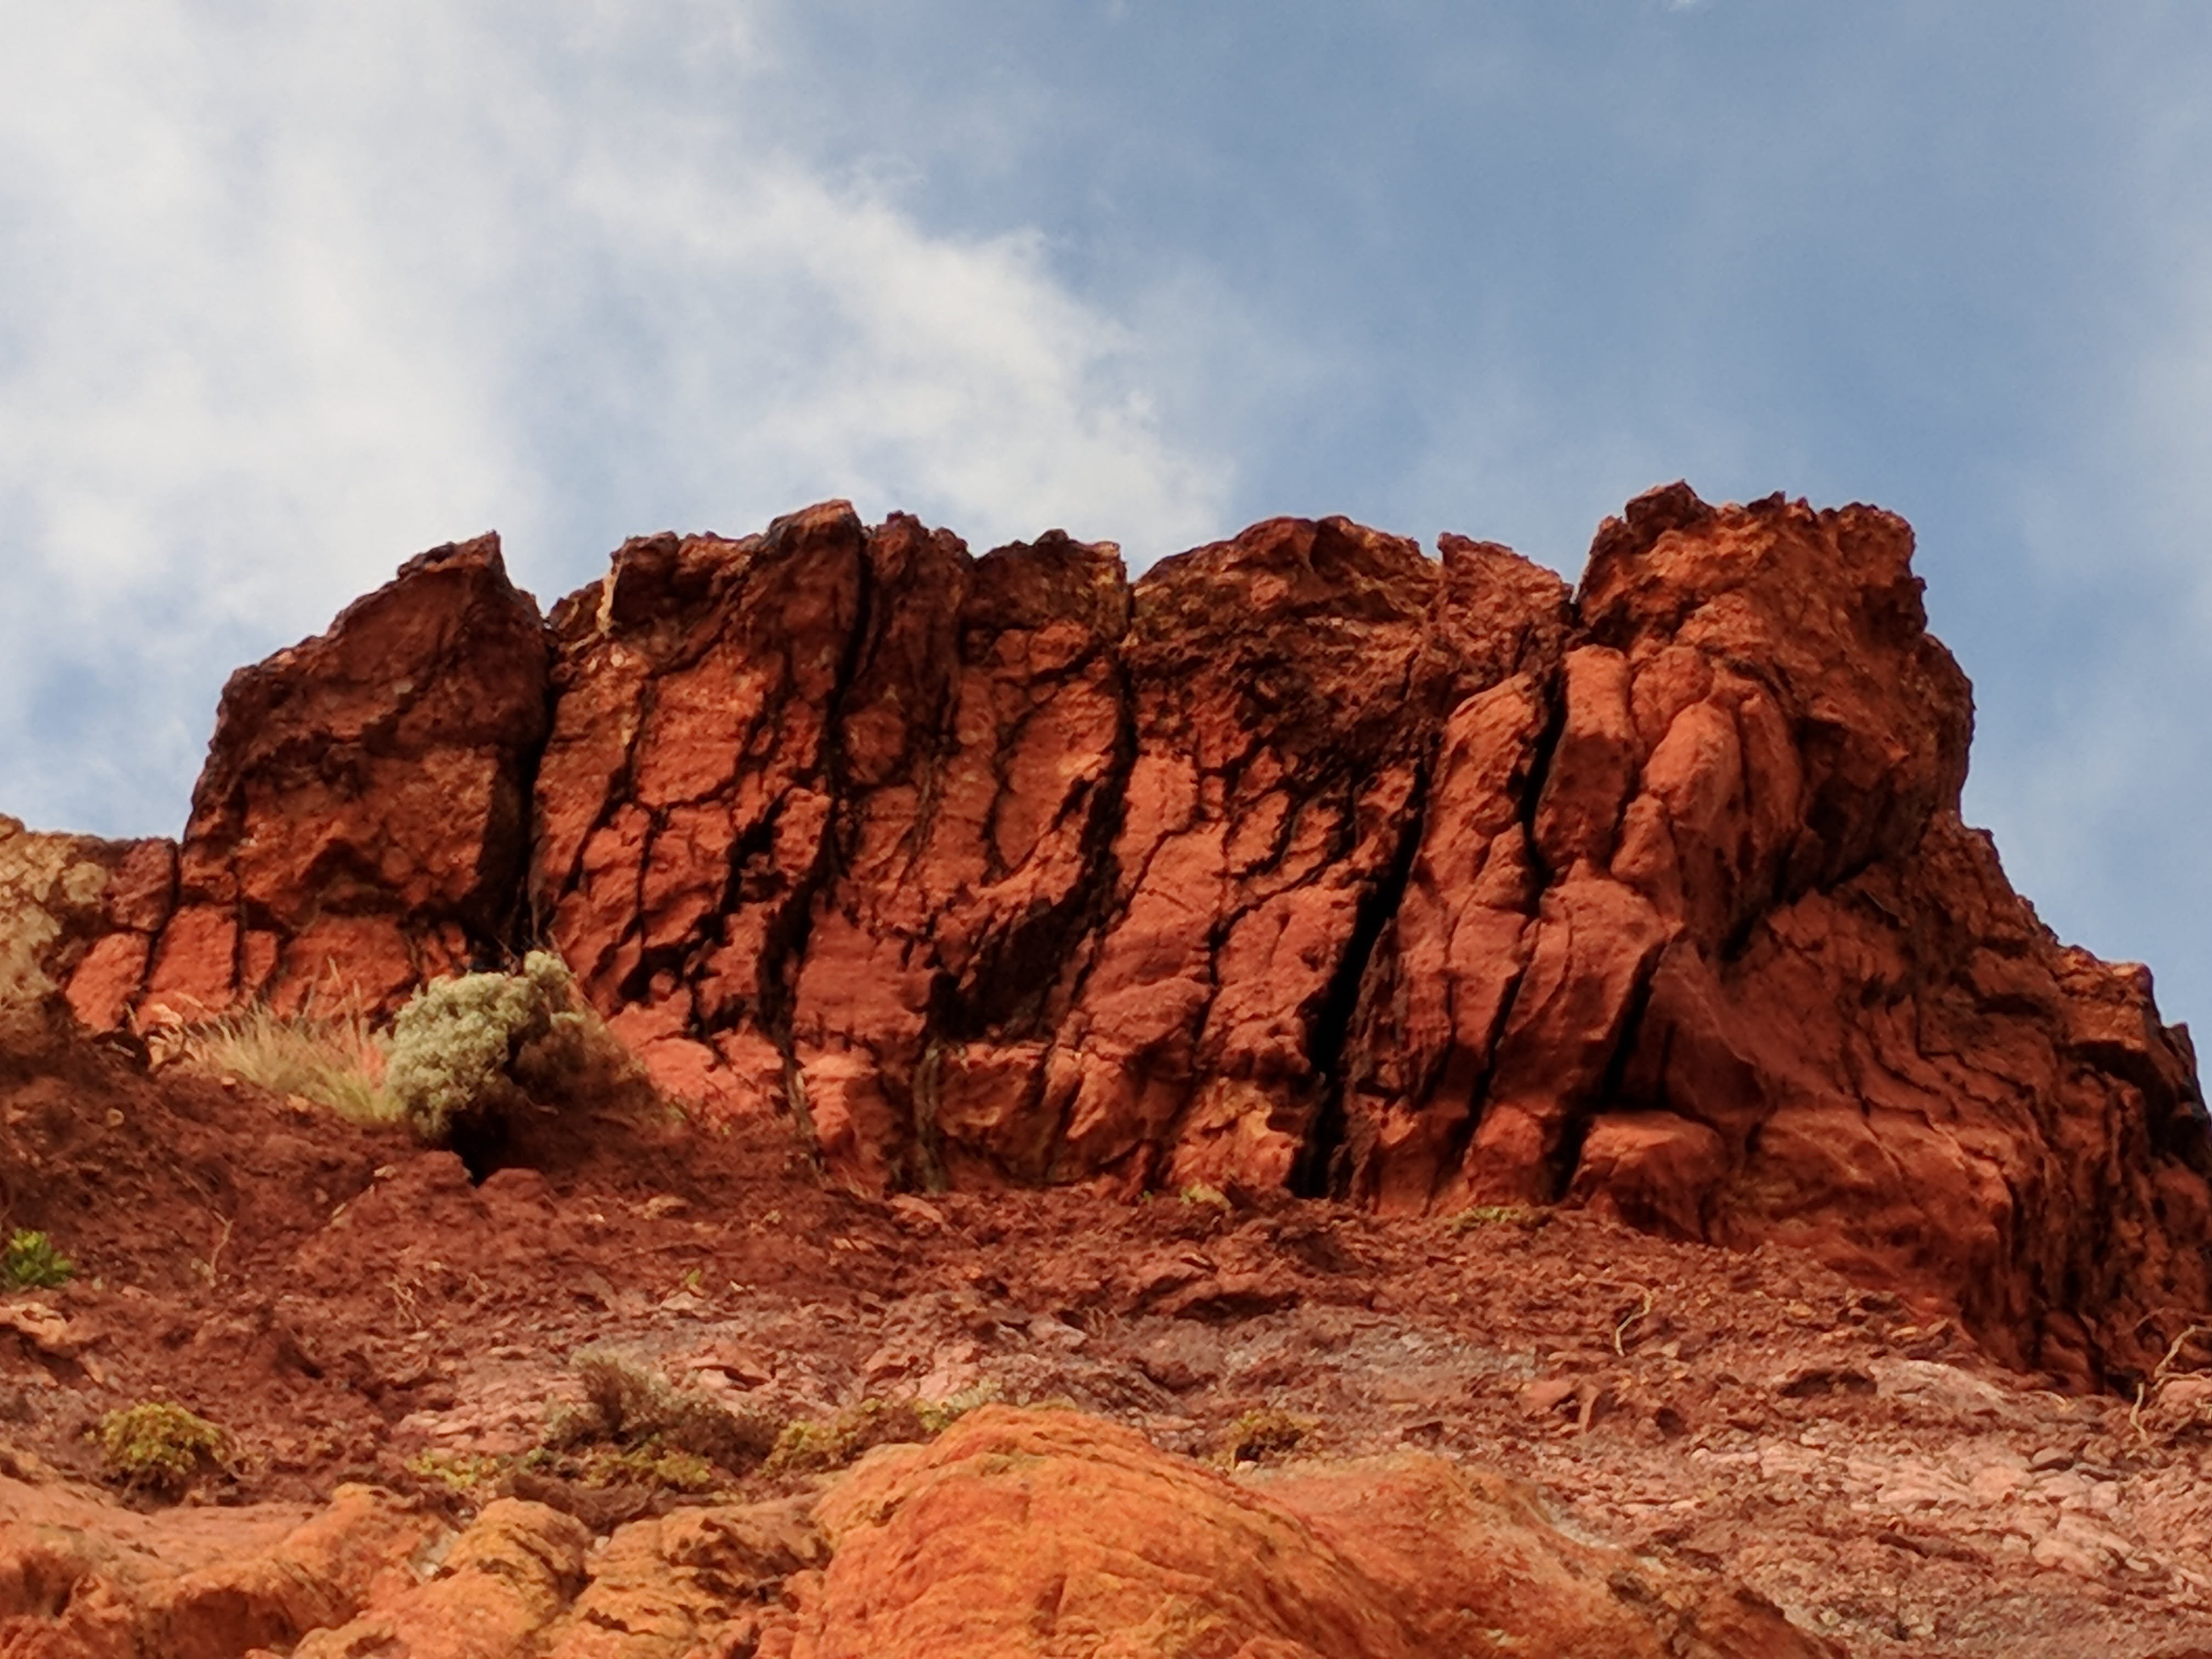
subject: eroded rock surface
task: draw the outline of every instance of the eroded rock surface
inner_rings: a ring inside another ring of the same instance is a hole
[[[789,1653],[809,1613],[850,1606],[807,1510],[814,1478],[759,1468],[678,1495],[633,1466],[606,1485],[539,1452],[585,1396],[579,1351],[611,1352],[755,1423],[802,1425],[815,1447],[855,1447],[855,1423],[910,1434],[977,1400],[1067,1403],[1085,1414],[1066,1436],[944,1443],[926,1463],[868,1467],[877,1492],[943,1504],[990,1543],[973,1587],[989,1629],[988,1574],[1018,1589],[1030,1553],[1111,1563],[1137,1528],[1187,1552],[1223,1539],[1289,1538],[1340,1583],[1371,1580],[1430,1651],[1452,1651],[1459,1611],[1538,1633],[1545,1605],[1613,1620],[1603,1651],[1638,1651],[1638,1619],[1681,1652],[1688,1638],[1787,1655],[1773,1611],[1859,1656],[2167,1659],[2212,1640],[2212,1346],[2202,1330],[2161,1355],[2142,1394],[2067,1396],[1998,1366],[1928,1298],[1859,1287],[1784,1244],[1739,1252],[1678,1242],[1575,1206],[1410,1218],[1276,1194],[1119,1201],[1074,1187],[866,1198],[818,1179],[776,1117],[591,1138],[549,1172],[510,1166],[475,1184],[454,1157],[260,1090],[53,1035],[35,1052],[0,1036],[0,1227],[43,1230],[78,1268],[66,1282],[0,1297],[0,1654],[185,1651],[185,1625],[149,1622],[152,1609],[189,1607],[212,1643],[325,1652],[498,1653],[522,1631],[535,1654]],[[172,1400],[217,1425],[226,1445],[174,1509],[80,1503],[112,1475],[86,1429],[119,1406]],[[360,1510],[428,1535],[427,1549],[301,1529],[347,1481],[416,1496]],[[1026,1462],[1081,1498],[1002,1548],[1008,1464]],[[1266,1594],[1264,1565],[1233,1549],[1218,1586],[1162,1573],[1192,1603]],[[1233,1527],[1170,1525],[1168,1510],[1234,1505]],[[1113,1584],[1073,1583],[1069,1613],[1109,1607]],[[898,1537],[942,1563],[953,1539],[936,1529]],[[393,1575],[356,1593],[331,1565]]]
[[[781,1113],[836,1180],[866,1192],[1052,1182],[1342,1195],[1390,1213],[1571,1201],[1693,1241],[1801,1243],[1864,1280],[1940,1294],[2006,1359],[2080,1382],[2143,1373],[2211,1294],[2212,1154],[2187,1034],[2160,1023],[2145,972],[2060,946],[1958,815],[1972,711],[1965,678],[1925,626],[1906,526],[1877,508],[1706,505],[1680,484],[1645,495],[1601,528],[1578,592],[1502,548],[1446,536],[1439,556],[1343,520],[1272,520],[1127,580],[1115,550],[1054,536],[981,556],[904,516],[872,529],[833,502],[740,540],[665,536],[631,542],[542,629],[484,541],[428,554],[316,640],[234,678],[170,891],[158,851],[132,853],[130,917],[70,927],[70,995],[89,1022],[260,994],[293,1004],[340,980],[387,1006],[418,979],[543,933],[668,1088],[713,1115]]]
[[[354,1486],[312,1517],[279,1508],[140,1516],[64,1490],[0,1479],[0,1650],[27,1659],[204,1659],[281,1650],[307,1659],[404,1654],[410,1659],[680,1659],[703,1653],[830,1659],[1031,1659],[1074,1653],[1291,1659],[1393,1659],[1501,1645],[1537,1659],[1604,1652],[1633,1659],[1826,1659],[1838,1651],[1739,1583],[1650,1565],[1562,1534],[1518,1482],[1424,1454],[1295,1466],[1267,1480],[1235,1479],[1155,1449],[1136,1432],[1069,1411],[985,1407],[927,1446],[884,1448],[812,1498],[693,1506],[619,1527],[602,1540],[563,1511],[510,1497],[491,1500],[458,1534],[418,1504]]]
[[[319,1000],[388,1007],[420,981],[465,968],[515,937],[519,884],[527,852],[529,781],[546,728],[546,641],[535,603],[507,581],[495,536],[432,550],[406,564],[392,583],[350,605],[327,632],[231,677],[178,857],[173,908],[160,927],[137,1006],[149,1019],[222,1012],[258,997],[293,1009]],[[94,951],[79,977],[100,970],[102,995],[114,972]],[[72,999],[88,1006],[93,996],[72,980]]]

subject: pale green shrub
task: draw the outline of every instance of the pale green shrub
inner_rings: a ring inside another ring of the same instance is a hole
[[[392,1029],[384,1086],[420,1139],[439,1144],[451,1140],[456,1119],[493,1121],[511,1117],[534,1103],[549,1106],[638,1104],[652,1097],[641,1068],[584,1001],[566,964],[550,951],[531,951],[519,973],[475,973],[438,981],[420,989],[399,1012]]]

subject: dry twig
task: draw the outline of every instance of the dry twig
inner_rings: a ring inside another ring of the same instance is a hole
[[[1628,1328],[1651,1313],[1655,1302],[1654,1291],[1648,1287],[1639,1287],[1641,1300],[1638,1307],[1621,1318],[1614,1327],[1612,1340],[1616,1354],[1625,1355],[1625,1336]]]

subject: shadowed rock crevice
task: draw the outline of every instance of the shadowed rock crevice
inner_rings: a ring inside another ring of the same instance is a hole
[[[1346,1144],[1347,1055],[1360,1015],[1362,997],[1387,929],[1401,907],[1421,840],[1426,809],[1429,767],[1419,767],[1388,871],[1361,898],[1349,943],[1313,1022],[1310,1060],[1319,1083],[1319,1106],[1291,1173],[1290,1189],[1302,1197],[1347,1196],[1350,1191],[1352,1161]]]
[[[1973,717],[1966,678],[1926,627],[1907,526],[1875,507],[1706,504],[1679,483],[1643,495],[1600,528],[1577,590],[1498,545],[1443,536],[1437,555],[1343,520],[1272,520],[1127,578],[1116,550],[1054,533],[982,556],[903,515],[868,528],[842,502],[787,516],[760,536],[640,538],[542,625],[486,538],[426,554],[313,640],[234,678],[181,848],[17,840],[23,873],[0,889],[33,935],[17,979],[64,988],[82,1019],[110,1028],[266,996],[294,1007],[339,983],[387,1011],[421,981],[520,943],[519,903],[665,1089],[710,1119],[787,1112],[831,1180],[863,1191],[1088,1181],[1109,1190],[1328,1191],[1394,1214],[1562,1200],[1688,1239],[1802,1244],[1865,1280],[1936,1297],[2006,1359],[2079,1382],[2142,1376],[2212,1293],[2212,1145],[2187,1034],[2160,1021],[2146,972],[2059,945],[1957,813]]]

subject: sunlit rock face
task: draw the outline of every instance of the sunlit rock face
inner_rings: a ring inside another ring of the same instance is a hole
[[[1958,814],[1972,714],[1967,683],[1925,624],[1907,526],[1878,508],[1707,505],[1679,484],[1644,495],[1601,527],[1578,591],[1501,547],[1446,536],[1438,552],[1341,520],[1274,520],[1127,579],[1115,548],[1054,535],[982,555],[903,515],[870,528],[840,502],[791,515],[756,537],[641,538],[543,623],[486,539],[425,554],[320,636],[233,678],[183,842],[40,853],[87,872],[35,958],[89,1024],[144,1024],[265,997],[287,1008],[344,994],[387,1011],[423,979],[549,939],[665,1086],[707,1114],[780,1113],[832,1179],[866,1191],[1053,1182],[1333,1194],[1392,1213],[1570,1201],[1692,1240],[1801,1244],[1860,1278],[1936,1296],[2005,1358],[2086,1381],[2154,1362],[2162,1310],[2210,1306],[2206,1118],[2185,1032],[2160,1024],[2145,972],[2060,945]]]

